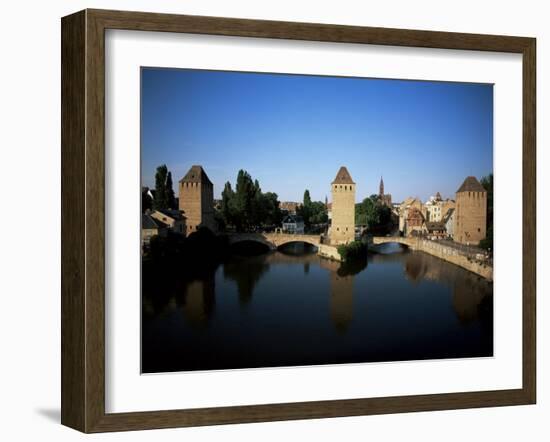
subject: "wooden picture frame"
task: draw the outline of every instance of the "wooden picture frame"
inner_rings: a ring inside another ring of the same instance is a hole
[[[536,311],[535,300],[536,276],[536,40],[532,38],[302,23],[98,10],[85,10],[62,18],[62,349],[62,424],[84,432],[97,432],[300,419],[530,404],[536,401]],[[105,77],[105,29],[116,29],[316,41],[517,53],[523,56],[523,358],[523,386],[518,389],[306,402],[109,414],[105,410]]]

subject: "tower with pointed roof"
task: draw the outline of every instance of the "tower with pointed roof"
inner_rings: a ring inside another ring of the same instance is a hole
[[[213,191],[213,185],[201,165],[193,165],[186,174],[179,182],[179,209],[184,212],[187,219],[187,234],[191,234],[201,227],[208,227],[212,232],[216,230],[214,218]]]
[[[464,181],[456,193],[455,223],[454,228],[454,241],[464,244],[477,245],[480,241],[486,237],[487,203],[487,191],[474,176],[469,176]]]
[[[356,186],[349,173],[346,167],[341,166],[335,178],[331,184],[332,200],[332,222],[330,230],[330,241],[334,244],[341,244],[350,242],[355,239],[355,198]]]
[[[385,194],[384,183],[382,175],[381,177],[379,187],[379,199],[380,203],[389,207],[391,207],[392,203],[391,194]]]

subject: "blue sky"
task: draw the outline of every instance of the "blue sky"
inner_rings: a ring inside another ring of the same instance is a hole
[[[342,164],[346,166],[357,184],[357,201],[377,191],[380,178],[383,174],[386,193],[391,193],[395,202],[410,196],[417,196],[424,200],[438,191],[445,197],[452,197],[466,176],[473,175],[479,178],[493,171],[493,85],[479,84],[291,75],[172,69],[142,68],[141,113],[142,184],[153,188],[156,167],[165,163],[172,172],[177,194],[177,182],[194,163],[202,165],[214,184],[214,197],[219,198],[226,180],[234,184],[239,169],[244,169],[260,182],[263,191],[276,191],[281,201],[301,201],[306,187],[314,200],[330,199],[330,184]]]

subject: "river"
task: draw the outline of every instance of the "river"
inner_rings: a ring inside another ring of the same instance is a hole
[[[307,365],[475,357],[490,357],[493,353],[493,287],[491,283],[468,271],[421,252],[413,252],[397,244],[378,245],[378,253],[370,254],[367,260],[348,266],[318,257],[311,246],[294,243],[278,251],[252,256],[232,255],[219,265],[191,276],[183,272],[172,272],[169,283],[159,288],[151,283],[144,284],[142,314],[142,373]]]

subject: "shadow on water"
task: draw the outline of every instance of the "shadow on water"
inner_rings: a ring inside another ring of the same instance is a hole
[[[315,247],[304,243],[289,243],[272,252],[263,244],[244,241],[216,260],[187,260],[176,267],[143,261],[143,286],[142,371],[149,372],[219,369],[269,366],[388,361],[458,357],[491,356],[493,349],[493,307],[492,284],[469,272],[424,253],[413,252],[398,244],[385,244],[366,258],[347,263],[341,263],[320,258]]]

